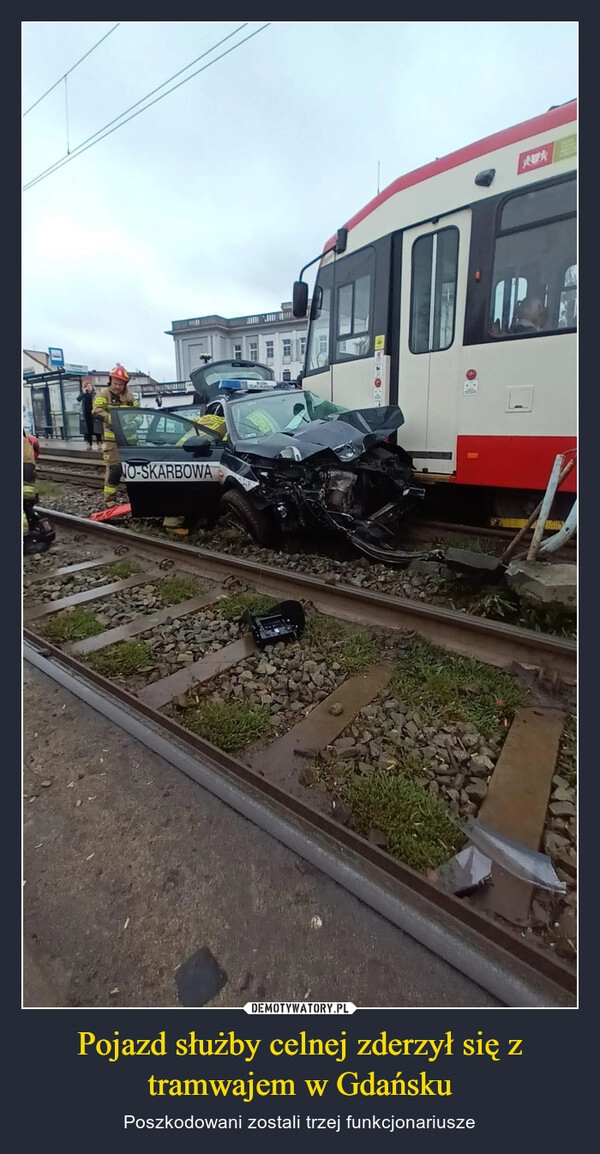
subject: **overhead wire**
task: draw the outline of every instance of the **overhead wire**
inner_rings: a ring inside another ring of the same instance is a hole
[[[156,93],[214,51],[233,36],[249,25],[246,21],[195,59],[148,93],[116,117],[83,141],[73,152],[83,149],[87,144],[126,116]],[[59,164],[60,160],[54,163]]]
[[[23,192],[32,187],[93,146],[173,92],[267,28],[271,22],[267,22],[187,77],[150,102],[135,112],[131,111],[147,100],[162,88],[209,54],[242,29],[247,26],[247,22],[218,42],[200,56],[149,93],[79,145],[71,152],[52,164],[23,186]],[[131,116],[126,115],[131,112]]]
[[[119,27],[121,22],[118,22],[99,40],[69,69],[44,93],[23,113],[23,118],[31,111],[71,73],[84,60],[113,32]]]

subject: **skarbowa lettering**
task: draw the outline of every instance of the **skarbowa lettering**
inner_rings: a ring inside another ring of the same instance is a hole
[[[217,479],[215,467],[208,462],[147,462],[143,464],[123,463],[123,474],[125,482],[146,481],[216,481]]]

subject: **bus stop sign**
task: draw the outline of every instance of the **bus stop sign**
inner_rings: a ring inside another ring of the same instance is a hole
[[[59,348],[48,348],[50,366],[60,368],[64,367],[64,359],[63,350]]]

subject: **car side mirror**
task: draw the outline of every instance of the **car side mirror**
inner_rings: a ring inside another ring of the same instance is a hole
[[[297,319],[301,319],[306,317],[308,300],[308,284],[301,280],[295,282],[293,286],[293,316]]]
[[[210,443],[203,440],[190,439],[183,444],[183,450],[196,456],[210,456],[214,446]]]

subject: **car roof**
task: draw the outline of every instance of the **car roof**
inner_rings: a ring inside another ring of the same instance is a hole
[[[277,395],[289,392],[303,392],[292,382],[264,382],[271,387],[261,388],[252,387],[244,389],[243,382],[239,382],[243,386],[238,388],[232,388],[226,387],[220,388],[213,399],[224,399],[231,401]]]

